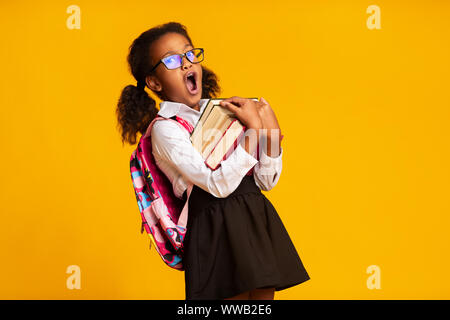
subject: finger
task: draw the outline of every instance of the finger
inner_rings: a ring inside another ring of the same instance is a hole
[[[260,98],[260,102],[264,103],[262,104],[268,104],[266,105],[270,104],[262,97]]]
[[[232,98],[229,98],[227,99],[222,100],[218,103],[222,106],[232,105],[230,106],[233,107],[238,108],[241,106],[235,102],[234,103],[230,100],[228,100]]]
[[[223,101],[221,101],[219,105],[229,110],[235,114],[237,114],[240,110],[240,108],[236,106],[229,102]]]
[[[247,99],[241,97],[235,96],[233,96],[233,97],[225,99],[222,101],[229,102],[235,104],[239,106],[241,106],[246,103]]]

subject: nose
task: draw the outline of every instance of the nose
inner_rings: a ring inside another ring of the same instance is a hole
[[[191,65],[191,63],[187,58],[185,54],[182,58],[182,69],[185,69]],[[186,64],[185,65],[185,60],[188,63]]]

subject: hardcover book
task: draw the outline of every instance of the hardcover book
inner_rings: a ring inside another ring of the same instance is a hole
[[[225,107],[220,106],[219,102],[225,98],[209,99],[191,135],[190,139],[194,147],[202,156],[207,166],[215,171],[219,166],[221,161],[227,159],[237,146],[244,135],[246,128],[232,112]],[[253,100],[258,101],[258,98],[250,98]]]

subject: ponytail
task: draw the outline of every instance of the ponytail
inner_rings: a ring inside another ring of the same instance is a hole
[[[142,84],[138,82],[138,86],[129,85],[124,88],[119,99],[116,111],[118,122],[120,124],[122,144],[126,142],[132,145],[136,144],[137,140],[137,133],[145,134],[147,128],[151,122],[156,116],[158,111],[155,100],[148,95],[144,88],[140,88]]]

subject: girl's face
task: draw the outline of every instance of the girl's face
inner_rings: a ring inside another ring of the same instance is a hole
[[[202,69],[200,63],[192,63],[184,56],[182,60],[182,65],[178,68],[170,70],[161,62],[154,71],[154,73],[146,78],[147,85],[152,90],[158,92],[162,92],[166,100],[183,103],[192,108],[199,110],[199,104],[202,94]],[[150,56],[152,57],[151,66],[155,65],[163,58],[173,54],[182,54],[194,48],[182,34],[171,32],[162,36],[150,46]],[[197,93],[193,93],[189,90],[187,76],[191,72],[195,73],[196,88],[198,88]]]

